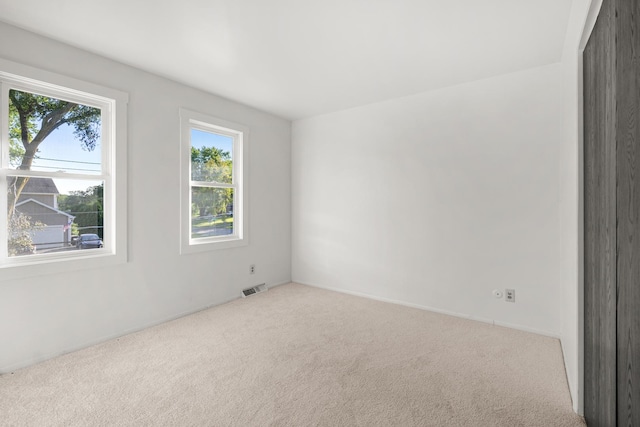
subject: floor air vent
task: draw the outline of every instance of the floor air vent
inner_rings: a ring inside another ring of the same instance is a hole
[[[246,297],[255,294],[263,292],[267,290],[267,288],[265,284],[264,283],[253,287],[242,290],[242,297]]]

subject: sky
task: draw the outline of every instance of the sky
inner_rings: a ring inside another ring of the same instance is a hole
[[[233,151],[232,153],[233,139],[228,136],[203,131],[195,129],[192,129],[191,136],[191,143],[194,148],[211,147],[215,147],[227,152],[230,154],[230,158],[233,159]]]
[[[68,125],[63,125],[50,134],[39,146],[38,158],[34,160],[33,170],[62,171],[67,171],[70,173],[100,173],[101,151],[101,140],[98,141],[94,150],[90,151],[82,148],[82,143],[77,139],[73,133],[73,128]]]
[[[102,146],[99,140],[93,151],[88,151],[82,148],[81,142],[73,135],[73,126],[63,125],[51,133],[39,146],[39,150],[31,169],[35,171],[65,171],[69,173],[100,174],[101,150]],[[70,191],[79,190],[85,190],[89,187],[98,185],[103,181],[93,180],[89,181],[81,180],[53,179],[61,194],[66,194]]]

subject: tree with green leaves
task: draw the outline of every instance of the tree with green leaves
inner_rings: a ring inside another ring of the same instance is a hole
[[[103,210],[104,195],[104,187],[101,183],[100,185],[90,187],[83,191],[71,191],[69,195],[62,195],[58,196],[58,208],[63,211],[75,216],[74,225],[76,225],[75,232],[80,234],[85,233],[96,233],[103,239],[104,209]]]
[[[20,170],[30,170],[40,146],[53,131],[66,124],[73,127],[75,136],[79,139],[82,149],[90,151],[94,150],[100,137],[101,115],[100,109],[67,101],[12,89],[9,92],[10,163]],[[8,214],[10,220],[14,212],[16,203],[29,178],[25,177],[19,177],[13,181],[8,193]]]
[[[17,168],[21,163],[23,156],[24,158],[25,151],[21,143],[19,143],[16,139],[12,138],[10,139],[9,156],[9,162],[12,167]]]
[[[212,182],[226,184],[231,184],[233,179],[232,170],[233,165],[230,153],[222,150],[216,147],[203,147],[199,148],[191,147],[191,153],[192,175],[192,181]],[[198,213],[200,217],[209,214],[223,214],[233,202],[233,190],[230,188],[222,188],[200,187],[194,186],[192,190],[192,213]]]

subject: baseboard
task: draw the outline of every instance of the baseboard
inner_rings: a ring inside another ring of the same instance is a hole
[[[17,370],[42,362],[95,345],[152,327],[203,311],[213,307],[228,303],[240,298],[240,290],[238,290],[238,295],[221,301],[190,309],[180,313],[156,320],[134,327],[125,330],[119,333],[105,335],[98,338],[81,343],[57,352],[53,352],[26,359],[20,362],[0,367],[0,375],[8,374]],[[289,281],[267,286],[271,288],[286,284],[292,282]]]
[[[296,283],[303,285],[332,291],[370,299],[432,312],[480,322],[536,334],[553,338],[560,340],[560,336],[558,333],[547,331],[537,329],[522,325],[499,321],[491,319],[474,316],[470,314],[450,311],[428,306],[410,303],[404,301],[387,298],[364,293],[312,284],[299,281],[292,281]]]
[[[267,285],[267,288],[270,289],[284,285],[294,283],[291,281],[286,281],[288,282],[284,282],[271,285]]]

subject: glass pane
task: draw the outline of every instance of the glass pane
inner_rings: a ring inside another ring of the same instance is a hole
[[[63,252],[103,247],[103,216],[104,212],[103,203],[104,182],[96,180],[91,181],[67,179],[8,177],[8,200],[9,204],[8,241],[9,256],[26,255],[37,253]]]
[[[26,170],[97,174],[101,172],[101,109],[13,89],[9,93],[10,154],[9,158],[10,166],[17,169]]]
[[[233,189],[227,188],[192,187],[191,224],[191,235],[193,239],[207,237],[233,234],[234,230],[233,199]]]
[[[232,183],[233,147],[233,138],[228,136],[200,130],[196,129],[191,129],[191,176],[193,181],[212,182],[230,184]]]

